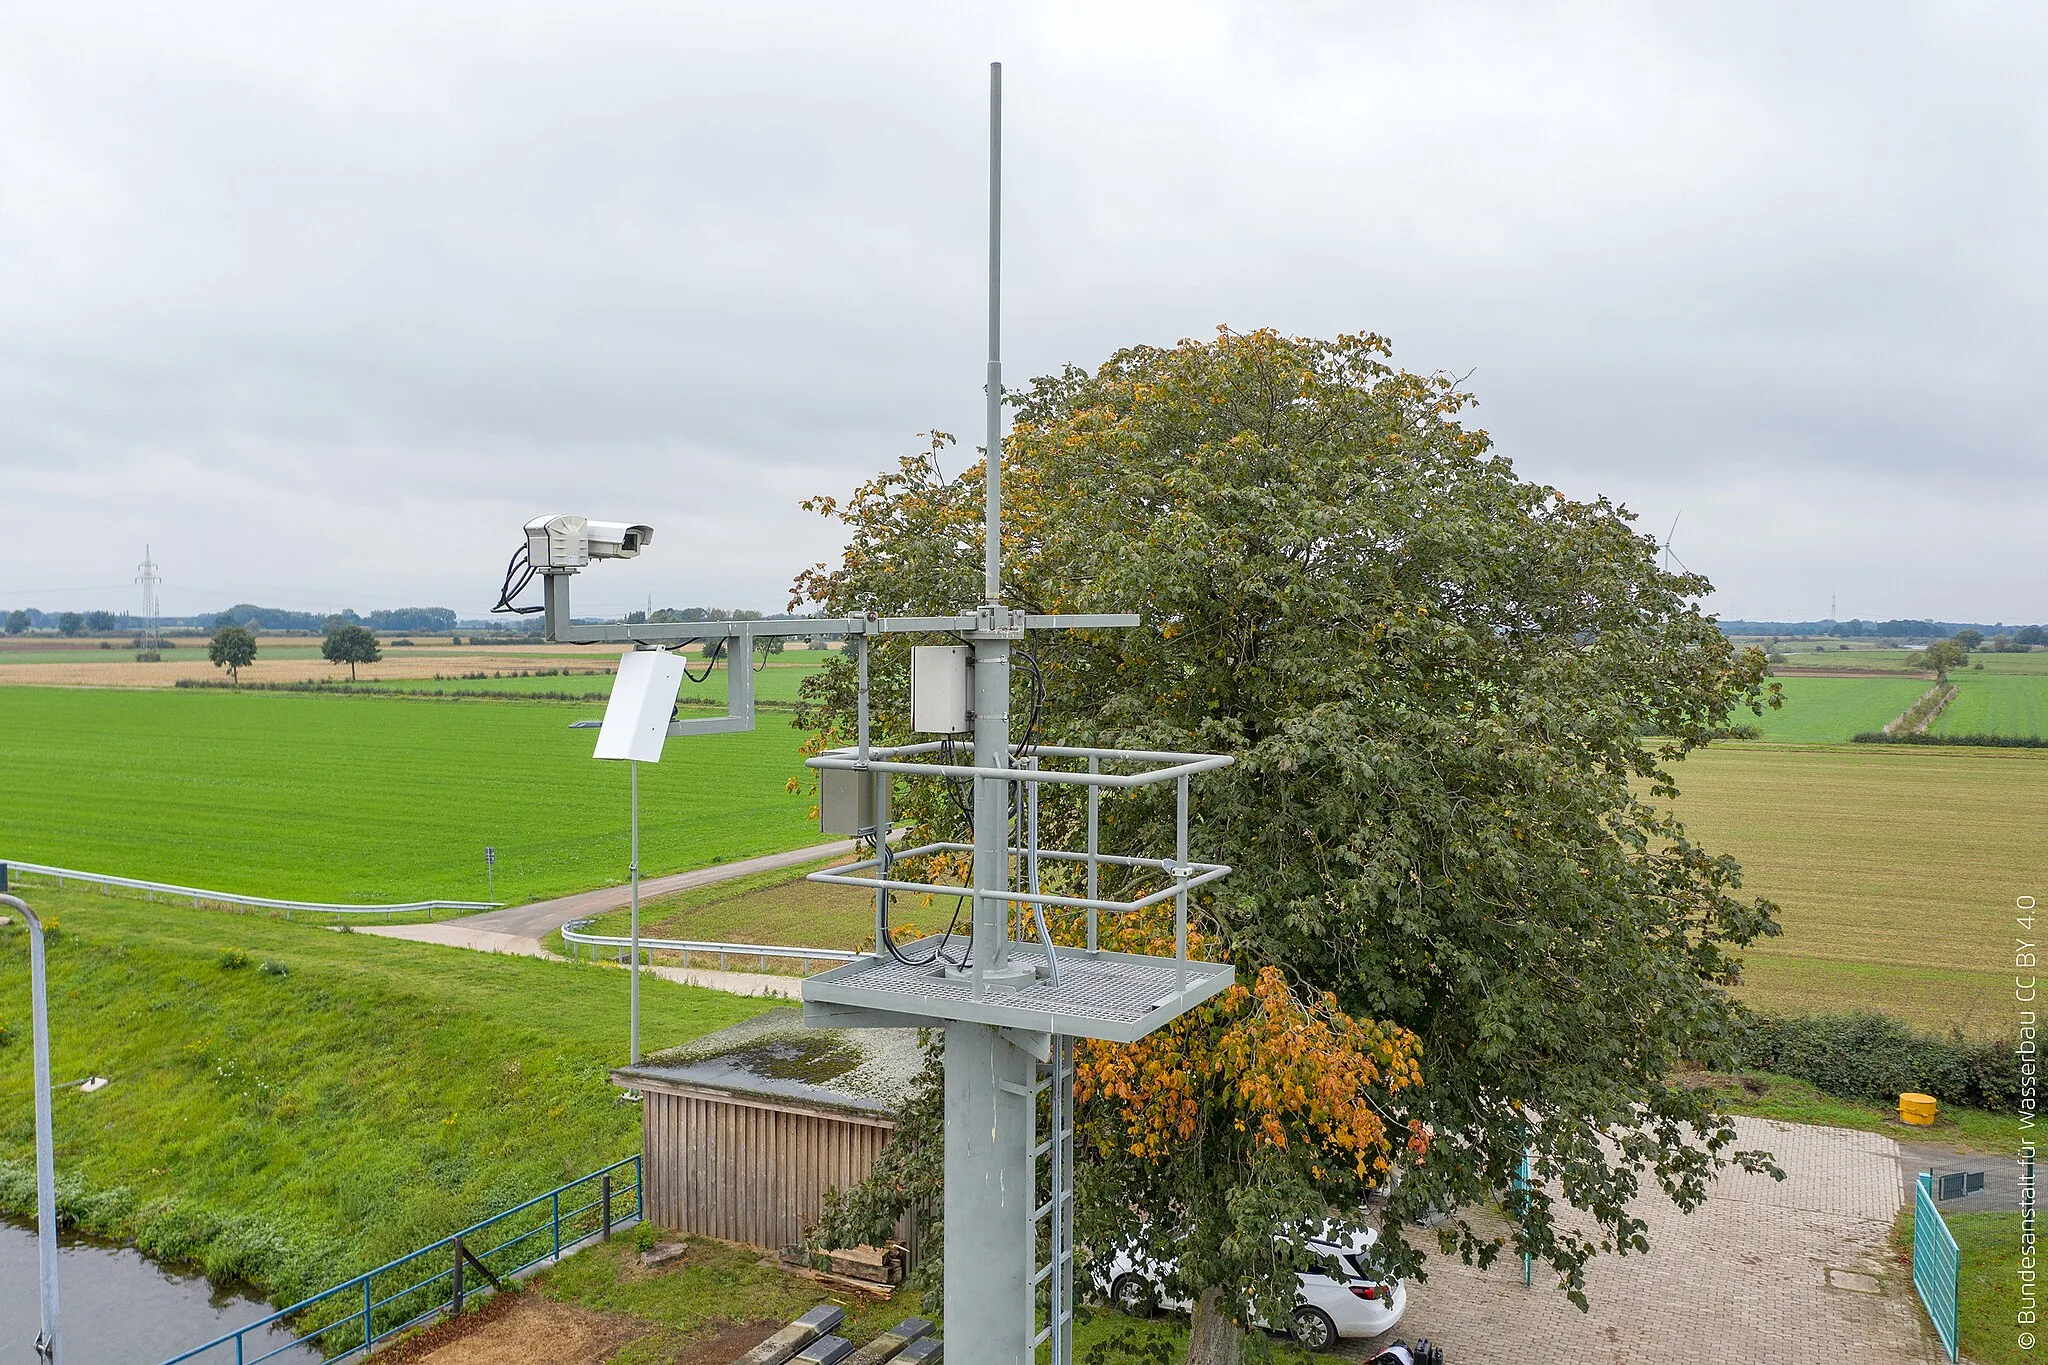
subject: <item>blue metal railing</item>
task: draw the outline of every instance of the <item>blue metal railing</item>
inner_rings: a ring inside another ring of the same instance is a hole
[[[1960,1259],[1959,1246],[1936,1208],[1930,1172],[1917,1176],[1912,1261],[1914,1286],[1951,1361],[1957,1361],[1959,1348],[1958,1325]]]
[[[165,1361],[164,1365],[200,1360],[254,1365],[308,1345],[332,1361],[365,1353],[382,1340],[458,1306],[463,1292],[462,1266],[465,1260],[499,1281],[510,1278],[640,1219],[642,1212],[641,1156],[634,1155],[485,1219],[458,1232]],[[279,1345],[263,1338],[275,1329],[294,1335]],[[630,1186],[620,1183],[616,1173],[631,1166]]]

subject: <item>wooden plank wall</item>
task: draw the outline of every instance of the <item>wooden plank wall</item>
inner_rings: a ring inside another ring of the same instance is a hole
[[[799,1243],[821,1212],[827,1189],[846,1189],[865,1177],[894,1126],[885,1121],[801,1111],[702,1093],[668,1091],[645,1087],[644,1138],[648,1218],[662,1227],[772,1249]]]

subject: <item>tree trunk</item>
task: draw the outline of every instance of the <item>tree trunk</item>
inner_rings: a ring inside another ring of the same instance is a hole
[[[1186,1365],[1239,1365],[1242,1342],[1242,1330],[1236,1322],[1218,1308],[1219,1290],[1212,1287],[1202,1290],[1194,1306]]]

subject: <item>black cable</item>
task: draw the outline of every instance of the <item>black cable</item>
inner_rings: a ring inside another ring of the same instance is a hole
[[[528,544],[522,543],[508,563],[498,603],[489,610],[494,613],[535,614],[545,610],[544,604],[521,607],[512,603],[529,585],[538,572],[531,561]]]
[[[701,683],[707,680],[720,658],[725,652],[729,637],[719,640],[707,657],[703,673],[699,675],[691,673],[685,660],[685,676],[691,683]],[[675,649],[679,652],[687,645],[676,645]]]

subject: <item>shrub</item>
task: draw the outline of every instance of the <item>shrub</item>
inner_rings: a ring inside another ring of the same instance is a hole
[[[238,948],[229,948],[222,951],[217,958],[217,965],[223,970],[239,970],[250,966],[250,959],[244,951]]]
[[[643,1221],[635,1226],[632,1235],[633,1245],[636,1250],[643,1253],[652,1250],[660,1240],[662,1231],[658,1226],[648,1221]]]
[[[1944,1103],[2003,1112],[2015,1111],[2018,1099],[2018,1075],[2009,1047],[2001,1042],[1971,1038],[1954,1029],[1946,1036],[1916,1029],[1877,1011],[1786,1017],[1749,1013],[1737,1054],[1741,1067],[1792,1076],[1842,1098],[1890,1105],[1903,1092],[1925,1093]]]
[[[289,974],[286,966],[280,962],[273,960],[265,960],[257,967],[260,973],[271,976],[283,977]]]

